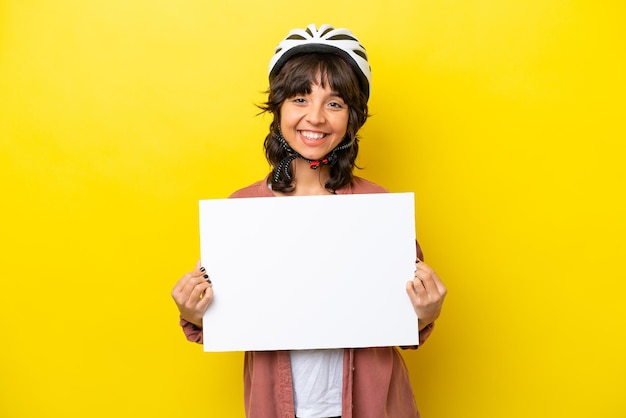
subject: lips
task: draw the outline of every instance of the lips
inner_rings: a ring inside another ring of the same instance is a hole
[[[300,135],[307,139],[312,140],[319,140],[325,137],[326,135],[327,134],[321,132],[303,131],[299,131]]]
[[[298,131],[301,140],[304,145],[309,146],[315,147],[324,144],[329,136],[328,134],[322,132],[310,131]]]

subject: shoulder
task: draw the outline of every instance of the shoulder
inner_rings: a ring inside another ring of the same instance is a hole
[[[389,190],[384,187],[363,178],[354,175],[352,183],[348,186],[338,191],[338,193],[343,194],[358,194],[381,193],[389,193]]]
[[[236,191],[229,196],[231,198],[237,198],[260,197],[269,197],[274,196],[271,190],[268,186],[266,179],[263,179],[252,184],[246,187],[240,189]]]

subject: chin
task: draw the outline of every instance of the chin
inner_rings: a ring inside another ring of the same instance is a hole
[[[327,154],[320,155],[318,154],[301,154],[303,157],[309,160],[313,160],[314,161],[323,159]]]

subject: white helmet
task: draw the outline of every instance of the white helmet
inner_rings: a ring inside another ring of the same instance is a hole
[[[354,69],[364,93],[369,98],[371,79],[371,68],[369,64],[366,51],[349,29],[341,28],[336,29],[328,24],[320,26],[319,30],[312,24],[305,29],[292,29],[286,38],[276,47],[274,55],[270,61],[269,68],[269,79],[271,83],[286,62],[296,54],[321,52],[322,53],[331,53],[343,57]]]

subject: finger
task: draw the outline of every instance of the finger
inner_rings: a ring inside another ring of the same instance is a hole
[[[419,267],[415,270],[414,275],[414,282],[417,287],[424,287],[423,284],[423,280],[427,277],[428,273],[424,268],[420,267]]]
[[[416,261],[416,272],[419,271],[423,272],[424,273],[434,273],[434,270],[427,264],[423,262],[419,262],[418,264]]]
[[[427,290],[431,291],[435,291],[443,296],[447,293],[447,289],[437,274],[433,270],[429,268],[428,274],[422,277]]]
[[[201,260],[198,260],[194,268],[189,274],[190,274],[193,276],[201,276],[205,274],[205,269],[202,265]]]
[[[406,291],[413,306],[415,306],[419,303],[419,299],[416,292],[414,288],[414,283],[413,281],[409,281],[406,285]]]
[[[196,312],[198,316],[202,317],[207,310],[208,309],[208,305],[212,302],[213,298],[213,290],[209,287],[200,296],[196,301],[193,307],[194,312]]]
[[[417,278],[415,279],[414,280],[414,287],[416,294],[418,297],[420,301],[424,301],[428,299],[429,293],[427,289],[426,289],[422,280],[418,278]]]
[[[214,292],[213,294],[213,289],[209,286],[204,293],[203,293],[201,298],[197,305],[198,309],[202,311],[202,312],[206,311],[206,309],[211,302],[213,298]]]
[[[419,309],[422,304],[422,298],[419,293],[419,292],[416,288],[414,281],[409,281],[408,283],[407,281],[406,291],[410,300],[411,303],[417,315]]]
[[[181,293],[188,295],[189,298],[192,298],[191,294],[198,289],[198,286],[203,292],[210,283],[202,276],[194,276],[190,277],[186,284]],[[207,276],[208,279],[208,275]]]
[[[206,298],[199,299],[195,306],[191,309],[189,309],[188,314],[191,318],[196,318],[197,323],[202,324],[204,314],[205,314],[212,299],[212,297],[204,297]]]
[[[188,284],[189,280],[191,280],[196,277],[201,277],[206,273],[199,271],[201,270],[193,270],[195,271],[185,273],[179,280],[176,284],[173,290],[177,290],[180,291]]]
[[[418,299],[418,301],[427,295],[427,293],[420,278],[416,277],[415,276],[413,280],[409,282],[411,286],[411,290],[415,295]]]
[[[428,280],[435,284],[437,289],[437,293],[444,294],[448,291],[445,286],[436,273],[432,268],[425,263],[421,262],[418,267],[416,262],[416,270],[415,275],[424,281]]]
[[[188,294],[186,299],[179,305],[179,310],[191,317],[196,317],[203,314],[212,299],[212,290],[209,289],[210,285],[205,283],[195,287],[192,292]]]
[[[439,289],[435,281],[436,275],[432,274],[429,274],[422,278],[421,279],[422,284],[425,289],[427,293],[432,295],[439,294]]]
[[[210,284],[205,281],[199,283],[193,288],[189,294],[188,298],[188,302],[193,306],[197,305],[200,299],[204,296],[207,291],[211,286]]]
[[[204,266],[202,266],[201,261],[198,261],[198,262],[194,271],[195,274],[199,276],[203,276],[204,279],[209,278],[207,277],[206,276],[206,270]]]
[[[181,293],[187,284],[189,280],[193,277],[191,273],[185,273],[177,282],[174,287],[172,291],[172,295]]]
[[[195,276],[190,273],[188,273],[179,280],[172,292],[172,295],[176,302],[182,305],[186,305],[191,298],[191,293],[195,290],[196,286],[203,283],[207,283],[205,279],[201,277]]]

